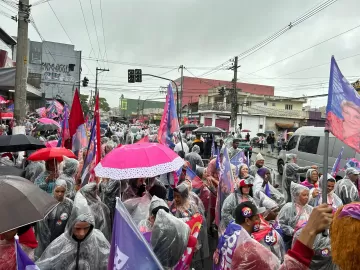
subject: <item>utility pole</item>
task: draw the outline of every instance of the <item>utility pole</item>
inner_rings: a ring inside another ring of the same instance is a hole
[[[105,69],[97,68],[96,66],[96,75],[95,90],[95,97],[97,96],[98,92],[97,83],[98,85],[98,74],[102,72],[109,71],[109,69]],[[98,72],[99,71],[101,72]]]
[[[178,108],[179,114],[179,118],[181,121],[182,117],[182,106],[183,90],[183,83],[184,79],[183,76],[183,72],[184,66],[182,65],[180,65],[179,69],[181,69],[181,83],[180,98],[179,105],[180,103],[180,108]],[[179,123],[180,125],[182,124],[180,123]]]
[[[234,129],[234,133],[236,130],[236,122],[238,109],[237,92],[237,76],[238,62],[238,58],[236,55],[233,68],[234,70],[233,88],[232,95],[231,114],[231,125]]]
[[[139,119],[140,109],[140,95],[138,99],[137,112],[137,119]]]
[[[29,0],[21,0],[19,1],[17,41],[16,62],[15,91],[14,115],[17,122],[17,126],[22,126],[26,115],[26,109],[25,111],[26,103],[27,77],[28,73],[28,26],[30,14],[30,9]]]

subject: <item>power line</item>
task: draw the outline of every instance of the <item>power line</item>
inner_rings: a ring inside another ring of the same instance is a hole
[[[93,21],[95,29],[97,39],[99,54],[99,59],[101,56],[101,52],[99,40],[98,35],[96,24],[95,19],[94,13],[93,9],[92,0],[90,0],[90,2],[92,14]]]
[[[55,12],[50,3],[49,1],[48,4],[56,18],[63,30],[67,37],[71,43],[72,44],[74,44],[70,37],[69,36],[63,25]]]
[[[90,57],[91,52],[94,51],[92,43],[89,32],[87,24],[84,13],[83,8],[81,1],[82,0],[79,0],[80,7],[82,12],[83,19],[85,24],[87,33],[91,47],[91,50],[89,55]]]
[[[104,55],[103,59],[107,59],[106,60],[108,59],[107,52],[106,44],[105,33],[104,26],[103,15],[102,4],[102,0],[100,0],[100,10],[102,25],[103,34],[104,48]]]
[[[311,46],[307,48],[293,54],[280,60],[274,62],[270,64],[255,71],[249,73],[249,75],[251,75],[269,67],[275,65],[291,58],[302,53],[318,46],[329,41],[347,33],[348,33],[360,27],[360,25],[358,25],[341,33],[331,37],[318,43]]]

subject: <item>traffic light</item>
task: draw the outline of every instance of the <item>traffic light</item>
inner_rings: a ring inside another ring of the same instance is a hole
[[[239,129],[242,130],[242,123],[239,123],[241,124],[237,124],[239,125]]]
[[[135,82],[142,82],[142,70],[140,69],[135,69]]]
[[[128,83],[135,83],[135,70],[133,69],[129,69],[128,72]]]
[[[83,82],[83,87],[87,87],[89,82],[89,79],[86,77],[85,76],[82,82]]]
[[[220,95],[224,97],[225,95],[225,88],[223,87],[218,90],[219,94]]]

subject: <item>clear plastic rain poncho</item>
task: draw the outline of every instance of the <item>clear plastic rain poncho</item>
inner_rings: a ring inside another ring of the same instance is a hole
[[[342,201],[334,192],[334,190],[329,193],[328,191],[327,194],[327,204],[333,208],[333,213],[341,206],[343,205]],[[323,189],[322,184],[323,176],[321,176],[319,182],[319,195],[313,199],[312,195],[309,201],[309,205],[315,207],[321,204],[322,204],[322,196],[321,194]],[[336,181],[329,173],[328,176],[328,183],[330,179],[335,183]],[[312,189],[311,188],[310,193],[311,195],[314,189]]]
[[[26,166],[25,171],[25,178],[34,183],[35,179],[42,173],[45,172],[45,165],[43,161],[34,162],[30,161],[28,165]]]
[[[318,233],[316,237],[313,245],[314,255],[312,259],[309,269],[323,270],[335,270],[340,269],[332,262],[331,249],[331,244],[330,235],[325,236],[324,237],[322,233]],[[303,228],[301,228],[294,234],[293,241],[293,245],[299,236]]]
[[[109,180],[103,180],[99,185],[99,192],[101,200],[109,209],[110,211],[111,222],[113,219],[115,211],[116,201],[116,197],[120,197],[120,187],[121,189],[120,181],[111,179],[107,179]]]
[[[151,200],[151,196],[147,191],[144,196],[131,199],[129,199],[124,202],[123,203],[134,221],[136,225],[138,225],[140,221],[146,218],[148,214]]]
[[[234,220],[233,213],[233,212],[239,203],[246,201],[250,201],[256,205],[257,205],[256,201],[249,195],[242,195],[239,189],[237,189],[226,198],[223,204],[221,211],[221,219],[220,226],[224,229],[228,226],[230,222]]]
[[[204,165],[201,156],[199,155],[200,151],[200,147],[198,145],[194,145],[190,153],[185,156],[185,160],[190,162],[191,168],[195,173],[196,169],[196,166],[203,167],[204,167]]]
[[[291,185],[290,189],[292,198],[292,202],[286,203],[280,211],[277,218],[280,226],[284,234],[284,237],[288,237],[292,238],[296,230],[300,229],[307,221],[312,211],[313,207],[307,204],[303,206],[299,203],[299,197],[301,193],[305,190],[309,190],[308,188],[302,185],[292,182],[291,181]],[[290,239],[284,239],[285,242],[289,243]]]
[[[150,220],[150,217],[153,216],[153,211],[162,207],[168,209],[169,209],[168,205],[167,204],[164,200],[157,197],[158,196],[153,196],[151,200],[148,212],[148,216],[144,219],[139,222],[138,227],[141,233],[151,232],[153,228],[153,224]]]
[[[166,210],[160,209],[157,213],[156,219],[153,228],[151,238],[151,243],[154,252],[157,257],[161,263],[165,267],[174,267],[178,262],[182,256],[187,246],[190,234],[190,227],[185,223],[179,219],[170,214],[164,211]]]
[[[292,162],[292,160],[297,157],[296,156],[295,154],[287,154],[286,157],[288,163],[286,163],[283,170],[282,183],[282,191],[285,197],[285,202],[290,202],[291,200],[290,186],[291,182],[299,183],[300,181],[300,177],[299,173],[305,173],[312,167],[300,167],[295,163]]]
[[[73,201],[66,197],[65,197],[63,201],[58,204],[45,218],[45,219],[35,224],[35,229],[36,237],[38,242],[38,246],[35,251],[35,259],[38,259],[50,243],[58,237],[65,231],[66,225],[71,214],[73,206]],[[54,191],[59,185],[67,189],[67,184],[65,180],[59,180],[59,179],[55,181],[55,186]]]
[[[359,196],[359,194],[357,188],[353,182],[347,177],[346,177],[336,183],[334,190],[335,194],[341,199],[344,205],[355,201],[360,201]]]
[[[95,224],[95,221],[90,208],[86,200],[82,194],[78,192],[75,198],[73,209],[66,228],[65,232],[49,245],[40,258],[36,263],[41,270],[49,270],[53,269],[60,270],[76,269],[99,270],[106,270],[110,251],[110,244],[101,232],[94,228]],[[74,226],[78,222],[86,222],[93,225],[84,240],[80,241],[74,239],[72,231]],[[75,267],[78,261],[78,268]]]
[[[75,189],[75,177],[78,171],[79,163],[76,159],[64,157],[64,158],[60,165],[60,174],[58,178],[66,181],[67,185],[66,197],[67,197],[73,200],[75,197],[76,190]]]
[[[97,195],[97,188],[96,183],[89,183],[82,187],[79,191],[85,198],[87,201],[90,208],[95,219],[95,228],[99,230],[104,234],[105,237],[109,242],[111,238],[111,228],[112,230],[111,224],[110,211],[108,207],[103,203]]]
[[[269,199],[275,202],[280,209],[285,203],[285,200],[284,195],[279,192],[271,183],[271,179],[263,187],[263,181],[264,183],[263,176],[261,175],[265,175],[266,171],[269,171],[265,168],[261,168],[256,175],[255,178],[253,187],[254,199],[258,201],[260,207],[261,206],[268,208],[266,209],[271,209],[270,207],[272,204],[263,198],[264,195]],[[260,201],[264,201],[261,204]],[[260,170],[260,175],[259,173]]]

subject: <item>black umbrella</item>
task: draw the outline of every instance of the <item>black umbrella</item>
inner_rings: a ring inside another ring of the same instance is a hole
[[[0,176],[7,175],[17,176],[24,177],[25,175],[25,171],[16,167],[12,166],[0,166]]]
[[[4,136],[0,136],[0,152],[14,152],[30,150],[35,150],[46,147],[43,142],[31,136],[26,135],[22,134],[15,134],[17,135]]]
[[[0,221],[0,234],[22,226],[34,223],[43,219],[51,211],[57,206],[58,202],[51,196],[39,188],[31,182],[23,178],[15,176],[8,175],[6,176],[0,176]]]
[[[186,124],[182,126],[181,125],[180,130],[184,131],[188,130],[190,131],[194,130],[198,128],[198,126],[194,124]]]
[[[200,127],[194,130],[193,133],[199,133],[214,134],[218,134],[225,133],[227,132],[222,129],[217,127],[211,126],[203,126],[205,127]]]
[[[261,136],[266,136],[266,134],[261,132],[257,133],[256,135],[260,137]]]

